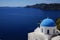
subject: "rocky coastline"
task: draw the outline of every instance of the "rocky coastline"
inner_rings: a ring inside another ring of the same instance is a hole
[[[36,8],[46,10],[60,10],[60,3],[51,3],[49,4],[44,3],[38,4],[37,4],[29,6],[29,5],[25,7],[30,8]]]

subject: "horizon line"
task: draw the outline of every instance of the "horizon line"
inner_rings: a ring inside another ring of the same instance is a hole
[[[6,5],[4,6],[5,5],[1,6],[0,7],[23,7],[30,6],[30,5],[18,6],[8,6]],[[30,4],[32,5],[41,4],[60,4],[60,3],[38,3],[34,4]]]

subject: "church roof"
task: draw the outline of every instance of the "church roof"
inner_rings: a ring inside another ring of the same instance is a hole
[[[56,26],[55,22],[51,19],[49,18],[44,19],[41,23],[40,26],[49,27],[55,27]]]

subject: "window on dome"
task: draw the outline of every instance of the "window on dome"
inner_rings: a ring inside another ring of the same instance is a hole
[[[41,29],[42,31],[43,33],[43,28]]]
[[[55,29],[54,28],[53,33],[55,33]]]
[[[49,34],[49,30],[47,30],[47,34]]]

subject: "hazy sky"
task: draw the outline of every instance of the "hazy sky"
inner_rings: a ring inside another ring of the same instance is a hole
[[[60,0],[0,0],[0,8],[1,6],[5,7],[3,6],[14,7],[21,7],[19,6],[23,7],[21,6],[32,5],[38,3],[60,3]]]

